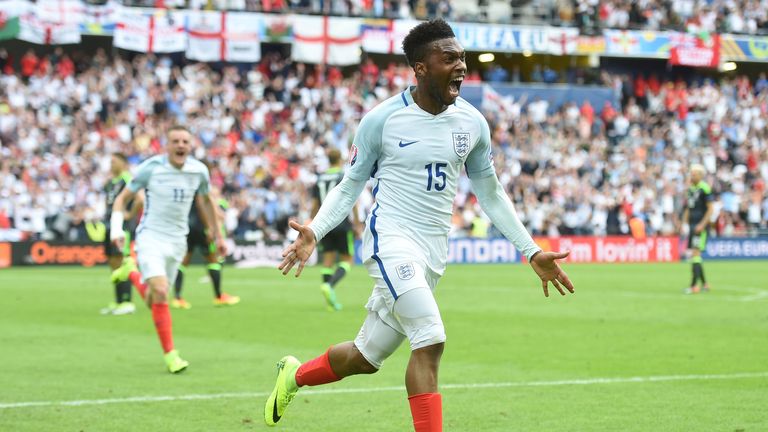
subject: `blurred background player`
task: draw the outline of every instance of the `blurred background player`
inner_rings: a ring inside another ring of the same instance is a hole
[[[131,175],[128,170],[127,156],[120,152],[112,154],[111,159],[110,172],[113,178],[103,186],[106,200],[105,221],[106,231],[110,231],[110,220],[115,199],[124,188],[131,180]],[[115,296],[115,301],[110,303],[99,312],[104,315],[122,315],[135,313],[136,308],[132,301],[132,287],[130,281],[113,281]],[[106,235],[104,243],[105,254],[108,258],[108,263],[112,272],[122,265],[124,256],[130,256],[130,244],[136,224],[126,221],[122,228],[125,234],[125,243],[122,249],[118,248]],[[132,220],[140,205],[137,198],[128,203],[130,215],[126,220]]]
[[[206,259],[208,274],[214,290],[214,296],[213,305],[218,306],[228,306],[238,304],[241,298],[226,293],[222,293],[221,288],[224,257],[219,255],[213,237],[206,228],[197,206],[192,206],[189,215],[189,232],[187,236],[187,251],[177,273],[174,285],[174,298],[171,302],[171,307],[178,309],[191,309],[191,304],[183,298],[182,293],[185,273],[195,249],[199,249]],[[226,236],[226,230],[223,223],[224,217],[223,213],[229,206],[228,202],[221,196],[215,186],[210,185],[210,194],[215,203],[216,222],[222,237]],[[204,161],[206,166],[210,169],[210,165]]]
[[[354,206],[350,218],[346,218],[335,228],[328,233],[319,243],[318,249],[321,254],[322,266],[321,272],[322,278],[321,290],[328,304],[329,310],[342,310],[342,304],[338,302],[335,290],[336,284],[350,271],[354,257],[354,245],[355,235],[361,231],[361,227],[357,217],[357,207]],[[344,175],[341,164],[341,152],[336,148],[328,150],[328,158],[330,167],[325,173],[318,175],[318,180],[313,190],[313,202],[312,217],[316,215],[327,194],[343,179]]]
[[[688,294],[696,294],[702,290],[706,292],[710,290],[704,275],[701,253],[706,247],[710,222],[713,210],[713,197],[710,185],[704,180],[705,170],[703,165],[693,164],[690,169],[690,186],[687,191],[686,202],[683,212],[682,222],[688,224],[688,250],[691,255],[692,269],[692,280],[690,286],[684,291]],[[698,281],[702,283],[697,285]]]
[[[137,229],[136,250],[140,273],[130,259],[116,272],[122,273],[120,280],[130,279],[150,307],[157,334],[164,353],[164,359],[169,372],[178,373],[187,368],[188,364],[174,348],[171,317],[168,304],[169,281],[174,280],[179,266],[186,251],[186,235],[189,229],[188,216],[193,202],[202,209],[201,214],[214,237],[220,254],[226,254],[226,248],[217,227],[214,205],[209,192],[209,172],[207,167],[199,161],[189,156],[193,146],[193,136],[184,126],[172,126],[167,133],[166,154],[152,157],[138,167],[136,175],[115,200],[112,213],[110,238],[122,248],[125,233],[117,227],[122,227],[126,204],[132,200],[138,191],[145,189],[145,204],[141,223]]]

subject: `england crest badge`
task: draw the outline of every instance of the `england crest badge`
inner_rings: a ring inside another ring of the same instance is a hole
[[[455,152],[459,157],[464,158],[469,153],[470,147],[470,132],[452,132],[453,139],[453,143]]]
[[[407,263],[396,266],[396,270],[398,277],[402,280],[408,280],[414,277],[415,273],[414,267],[413,267],[412,263]]]

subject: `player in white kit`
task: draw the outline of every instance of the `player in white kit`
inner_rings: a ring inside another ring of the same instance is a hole
[[[403,47],[409,64],[415,72],[417,85],[383,102],[363,117],[355,137],[345,178],[327,197],[310,225],[291,224],[299,233],[298,239],[283,252],[284,259],[279,268],[286,274],[297,264],[296,277],[300,274],[316,243],[345,217],[370,178],[374,179],[373,192],[376,202],[367,220],[362,249],[364,264],[375,283],[367,305],[368,314],[355,340],[335,345],[320,357],[303,364],[288,355],[278,363],[277,383],[265,406],[265,423],[272,425],[279,421],[300,386],[330,383],[350,375],[374,373],[406,338],[410,342],[411,356],[406,373],[406,385],[415,431],[420,432],[442,431],[442,406],[437,387],[438,367],[446,337],[441,317],[433,292],[446,267],[447,239],[458,177],[464,168],[482,207],[500,231],[526,256],[541,280],[546,296],[550,281],[560,293],[573,292],[573,285],[555,260],[565,258],[569,253],[542,252],[524,228],[496,176],[490,156],[491,139],[488,125],[481,113],[459,96],[460,85],[466,72],[465,53],[448,25],[442,19],[419,24],[404,38]]]
[[[187,248],[186,237],[188,230],[188,215],[193,202],[198,206],[221,254],[226,254],[224,242],[217,228],[214,205],[209,194],[209,171],[203,163],[189,156],[193,145],[193,136],[185,127],[173,126],[167,134],[166,154],[155,156],[143,162],[138,168],[134,178],[115,200],[112,215],[114,227],[121,227],[125,206],[139,190],[145,190],[145,203],[141,221],[136,231],[136,250],[140,273],[129,268],[127,277],[133,282],[151,309],[154,322],[164,353],[164,358],[169,371],[175,373],[183,371],[188,365],[174,348],[170,313],[168,307],[168,286],[174,279]],[[111,240],[121,243],[124,235],[122,230],[112,229],[110,233]]]

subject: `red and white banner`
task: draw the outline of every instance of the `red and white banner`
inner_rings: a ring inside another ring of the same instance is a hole
[[[186,52],[186,58],[203,61],[258,62],[261,56],[259,35],[261,24],[260,15],[251,13],[195,11],[187,15],[188,44]]]
[[[577,51],[579,38],[579,30],[576,28],[551,28],[547,30],[548,48],[549,53],[556,55],[566,55],[575,53]]]
[[[360,63],[361,45],[361,19],[355,18],[346,18],[322,16],[302,16],[294,15],[293,20],[294,41],[292,49],[292,57],[294,61],[310,63],[336,65],[351,65]]]
[[[413,20],[366,19],[363,19],[361,26],[362,49],[367,52],[376,53],[403,54],[402,45],[403,40],[409,31],[414,27],[419,24],[419,21]]]
[[[114,33],[114,47],[140,52],[166,53],[186,51],[187,46],[187,36],[180,16],[165,12],[159,14],[145,15],[140,10],[134,11],[126,8],[121,11]]]
[[[637,239],[627,236],[610,236],[606,237],[570,237],[548,238],[542,237],[534,239],[545,251],[563,251],[568,250],[572,251],[567,260],[569,262],[589,262],[612,263],[647,262],[675,262],[680,260],[680,242],[679,237],[651,237],[644,239]]]
[[[56,23],[73,24],[77,26],[85,20],[85,4],[79,0],[38,0],[36,4],[37,6],[37,16],[42,20],[48,22]]]
[[[481,110],[495,114],[504,113],[513,113],[515,109],[514,104],[514,99],[510,96],[502,96],[491,86],[487,84],[482,84],[482,89]]]
[[[68,23],[47,21],[42,19],[34,13],[29,13],[20,17],[20,30],[17,38],[28,42],[43,45],[78,44],[81,40],[81,35],[79,25],[75,22]]]
[[[670,39],[671,43],[669,64],[699,67],[718,68],[720,61],[720,36],[716,34],[712,34],[704,36],[682,33],[670,33]]]

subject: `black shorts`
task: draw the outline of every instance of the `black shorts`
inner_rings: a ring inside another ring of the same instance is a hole
[[[121,257],[130,255],[130,247],[132,239],[132,232],[125,229],[125,237],[124,246],[122,250],[117,247],[115,243],[110,240],[109,229],[107,229],[106,237],[103,242],[104,252],[107,257]]]
[[[335,229],[330,232],[320,241],[319,250],[321,253],[332,252],[338,252],[339,254],[354,255],[354,236],[352,230],[342,229]]]
[[[213,245],[208,240],[204,229],[195,229],[191,228],[187,236],[187,252],[193,252],[197,247],[202,254],[206,256],[212,253],[211,246]]]
[[[701,251],[705,250],[708,238],[708,229],[706,228],[699,233],[700,234],[695,234],[695,230],[696,224],[690,224],[689,227],[688,244],[687,242],[688,249],[697,249]]]

